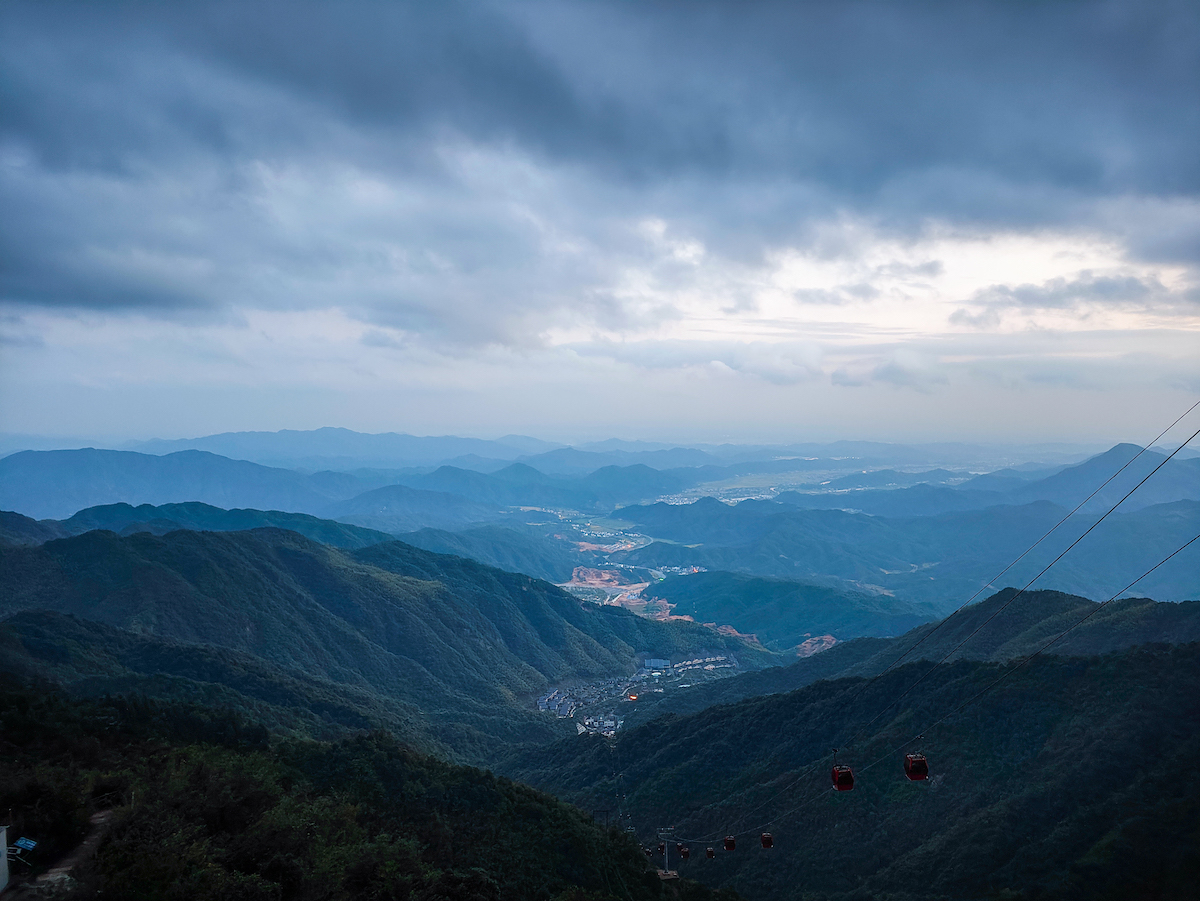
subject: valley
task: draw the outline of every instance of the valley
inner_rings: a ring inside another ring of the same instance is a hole
[[[0,891],[0,901],[1200,901],[1200,1],[1073,0],[1069,2],[392,0],[0,1]]]
[[[451,463],[305,474],[188,450],[153,458],[130,452],[29,452],[0,460],[0,494],[19,508],[0,514],[0,672],[17,694],[50,685],[73,705],[142,704],[180,722],[228,720],[278,756],[310,745],[332,754],[381,734],[408,753],[504,774],[607,821],[609,852],[660,868],[655,836],[666,823],[694,855],[670,864],[698,899],[708,888],[773,901],[801,882],[808,898],[844,901],[869,893],[976,897],[1009,885],[1066,898],[1095,872],[1134,893],[1151,885],[1105,847],[1167,847],[1174,881],[1193,868],[1185,842],[1136,823],[1190,816],[1200,802],[1189,781],[1168,801],[1131,801],[1192,758],[1200,713],[1189,704],[1200,613],[1200,493],[1193,462],[1121,446],[1078,463],[1048,460],[994,473],[884,459],[722,459],[639,451],[594,469],[588,454],[550,451],[545,473],[528,458],[465,469]],[[1147,460],[1164,480],[1139,503],[1071,513],[1098,484],[1144,473]],[[1019,862],[988,864],[952,851],[967,835],[975,846],[1045,860],[1047,842],[1063,842],[1066,869]],[[1117,754],[1158,747],[1153,764],[1117,776],[1104,771],[1105,755],[1081,747],[1079,735],[1102,734]],[[932,762],[927,786],[895,781],[896,749],[916,741]],[[827,797],[831,747],[860,774],[849,798]],[[1094,789],[1067,821],[1030,813],[1059,808],[1078,782]],[[438,841],[416,823],[441,803],[427,798],[411,823],[429,855]],[[1134,700],[1166,671],[1170,687],[1141,708]],[[927,859],[944,860],[944,874],[929,884],[914,875]],[[987,823],[1026,826],[1021,838],[1002,841]],[[1139,567],[1146,570],[1134,593],[1108,598]],[[738,837],[737,852],[704,852],[730,832]],[[1087,536],[1038,581],[1031,577],[1083,535]],[[844,835],[871,834],[870,849],[847,846]],[[279,501],[279,509],[231,505],[241,499]],[[772,832],[773,849],[753,848],[759,830]],[[141,714],[119,713],[136,732]]]

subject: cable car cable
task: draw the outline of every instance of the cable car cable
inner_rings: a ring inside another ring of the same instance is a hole
[[[861,729],[843,747],[850,745],[897,702],[906,696],[921,682],[1024,593],[1038,579],[1047,572],[1178,453],[1200,434],[1199,428],[1163,460],[1145,477],[1102,515],[1081,535],[1003,605]],[[970,597],[954,613],[958,613],[967,606],[981,593],[1023,559],[1146,452],[1182,420],[1200,405],[1199,399],[1110,476],[1020,555]],[[1063,637],[1070,631],[1200,538],[1199,534],[1146,572],[1115,596],[1105,601],[1087,615],[992,684],[997,684]],[[704,843],[716,840],[722,834],[737,836],[750,835],[801,809],[825,793],[820,792],[752,830],[740,832],[729,830],[717,833],[711,838],[680,838],[681,841]],[[865,682],[848,703],[853,703],[874,681],[894,668],[951,618],[953,614],[938,623],[897,659]],[[814,762],[778,792],[734,822],[733,827],[784,794],[822,763]],[[926,729],[932,729],[993,687],[989,686]],[[913,737],[888,754],[892,754],[918,739]],[[860,769],[863,773],[883,760],[886,756]],[[728,801],[733,796],[728,796],[721,801]]]
[[[870,721],[857,732],[846,745],[851,745],[862,735],[882,716],[906,696],[993,620],[1028,590],[1030,586],[1055,565],[1096,528],[1114,511],[1188,444],[1200,434],[1199,428],[1190,437],[1165,458],[1145,477],[1102,515],[1053,560],[960,642],[896,698],[891,701]]]
[[[863,733],[898,701],[903,699],[907,695],[939,666],[947,660],[989,623],[1005,609],[1010,605],[1022,594],[1039,578],[1043,575],[1058,562],[1085,537],[1115,510],[1171,459],[1175,456],[1185,447],[1200,434],[1200,429],[1197,429],[1186,441],[1181,444],[1169,455],[1162,461],[1146,476],[1119,500],[1069,546],[1061,553],[1057,557],[1032,579],[1011,598],[957,645],[944,657],[939,661],[924,674],[898,697],[884,708],[854,736],[848,744],[850,744],[857,740]],[[1110,598],[1088,613],[1085,617],[1069,628],[1019,664],[1017,668],[1019,668],[1066,635],[1070,631],[1079,625],[1088,618],[1096,613],[1105,606],[1135,585],[1151,573],[1163,565],[1196,541],[1200,539],[1200,535],[1198,535],[1148,570],[1124,588],[1116,595]],[[807,774],[817,768],[820,764],[815,762],[801,774],[801,776],[794,780],[783,790],[759,806],[756,810],[760,809],[778,797]],[[909,744],[917,738],[913,738],[908,740],[886,755],[860,769],[859,772],[864,772],[875,765]],[[947,718],[972,701],[977,697],[981,696],[985,692],[980,692],[980,694],[975,696],[953,711],[937,721],[921,733],[922,737],[925,732],[944,721]],[[1089,496],[1089,499],[1129,465],[1125,466]],[[779,817],[785,816],[795,812],[801,808],[799,806],[779,815]],[[778,817],[764,823],[763,826],[772,825]],[[731,833],[736,835],[751,834],[757,830],[751,830],[750,832],[738,833]],[[1189,412],[1197,406],[1200,405],[1200,401],[1198,401],[1187,411]],[[743,815],[743,817],[733,823],[735,825],[745,819],[747,815]],[[1009,673],[997,680],[996,684],[1012,672]],[[855,699],[861,694],[861,690],[851,700]],[[708,839],[695,839],[695,841],[705,841]],[[1158,436],[1161,437],[1170,427]],[[808,803],[808,801],[804,801],[801,806]],[[1137,459],[1136,455],[1130,463]],[[983,691],[990,690],[990,686]]]
[[[919,733],[907,739],[858,771],[862,773],[891,758],[910,744],[921,739],[931,730],[956,714],[992,689],[1049,648],[1109,604],[1118,599],[1138,583],[1173,558],[1200,540],[1200,533],[1191,539],[1143,573],[1118,592],[1097,606],[1080,619],[1029,655],[977,693],[925,728]],[[794,806],[752,829],[735,835],[753,834],[797,813],[805,807],[828,793],[824,790],[815,793]],[[815,769],[819,764],[814,764],[809,770]]]
[[[855,702],[870,686],[875,680],[889,672],[905,660],[909,655],[934,634],[956,614],[972,603],[981,593],[994,584],[1089,502],[1102,490],[1144,454],[1165,435],[1200,405],[1200,398],[1182,414],[1142,448],[1128,461],[1110,476],[1069,512],[1008,565],[977,590],[958,608],[948,616],[939,621],[902,654],[886,667],[866,681],[847,703],[847,707]]]
[[[1142,580],[1176,556],[1200,540],[1199,533],[1166,557],[1147,570],[1119,591],[1098,605],[1077,621],[1052,639],[1008,669],[1000,676],[977,693],[961,703],[951,711],[929,725],[920,733],[902,743],[862,768],[859,772],[864,772],[895,754],[965,708],[1004,681],[1108,605],[1121,597]]]

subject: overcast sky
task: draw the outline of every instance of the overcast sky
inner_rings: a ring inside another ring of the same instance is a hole
[[[552,3],[19,3],[0,7],[0,432],[175,438],[231,430],[343,426],[364,431],[672,440],[1147,440],[1200,394],[1200,3],[1189,2]]]

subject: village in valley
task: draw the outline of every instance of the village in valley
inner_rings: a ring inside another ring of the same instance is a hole
[[[557,688],[537,698],[537,708],[563,718],[572,718],[579,733],[591,732],[611,737],[620,729],[624,719],[624,709],[648,694],[658,694],[733,675],[740,671],[740,664],[733,655],[695,656],[677,663],[662,658],[645,658],[636,673],[627,679],[608,679]]]

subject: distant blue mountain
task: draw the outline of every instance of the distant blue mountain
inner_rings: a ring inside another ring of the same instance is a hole
[[[120,502],[135,505],[196,501],[227,509],[243,507],[317,514],[335,500],[361,492],[364,486],[351,477],[322,482],[301,473],[228,458],[203,451],[187,450],[163,456],[87,448],[77,450],[25,451],[0,459],[0,509],[12,510],[37,519],[64,519],[85,508]]]
[[[187,449],[200,450],[267,465],[306,469],[349,469],[365,467],[395,468],[436,465],[453,458],[471,454],[510,461],[520,456],[541,453],[560,446],[534,438],[512,435],[496,440],[450,436],[422,437],[398,433],[367,434],[341,428],[322,428],[309,431],[282,430],[277,432],[231,432],[191,439],[165,440],[159,439],[131,444],[129,449],[151,454],[165,454]]]
[[[1044,500],[1071,510],[1139,454],[1140,447],[1122,443],[1079,464],[1053,470],[1037,479],[1022,478],[1023,474],[1010,469],[977,477],[952,487],[925,483],[904,487],[854,489],[884,478],[886,470],[833,480],[815,492],[783,492],[776,499],[780,502],[809,509],[851,509],[882,516],[932,515],[999,505],[1022,505]],[[1182,500],[1200,500],[1200,458],[1171,459],[1149,478],[1151,472],[1166,460],[1166,455],[1151,450],[1146,452],[1087,503],[1084,512],[1101,512],[1119,501],[1144,479],[1148,480],[1121,507],[1127,511]],[[943,470],[928,474],[896,474],[893,483],[909,478],[925,482],[946,481]]]

